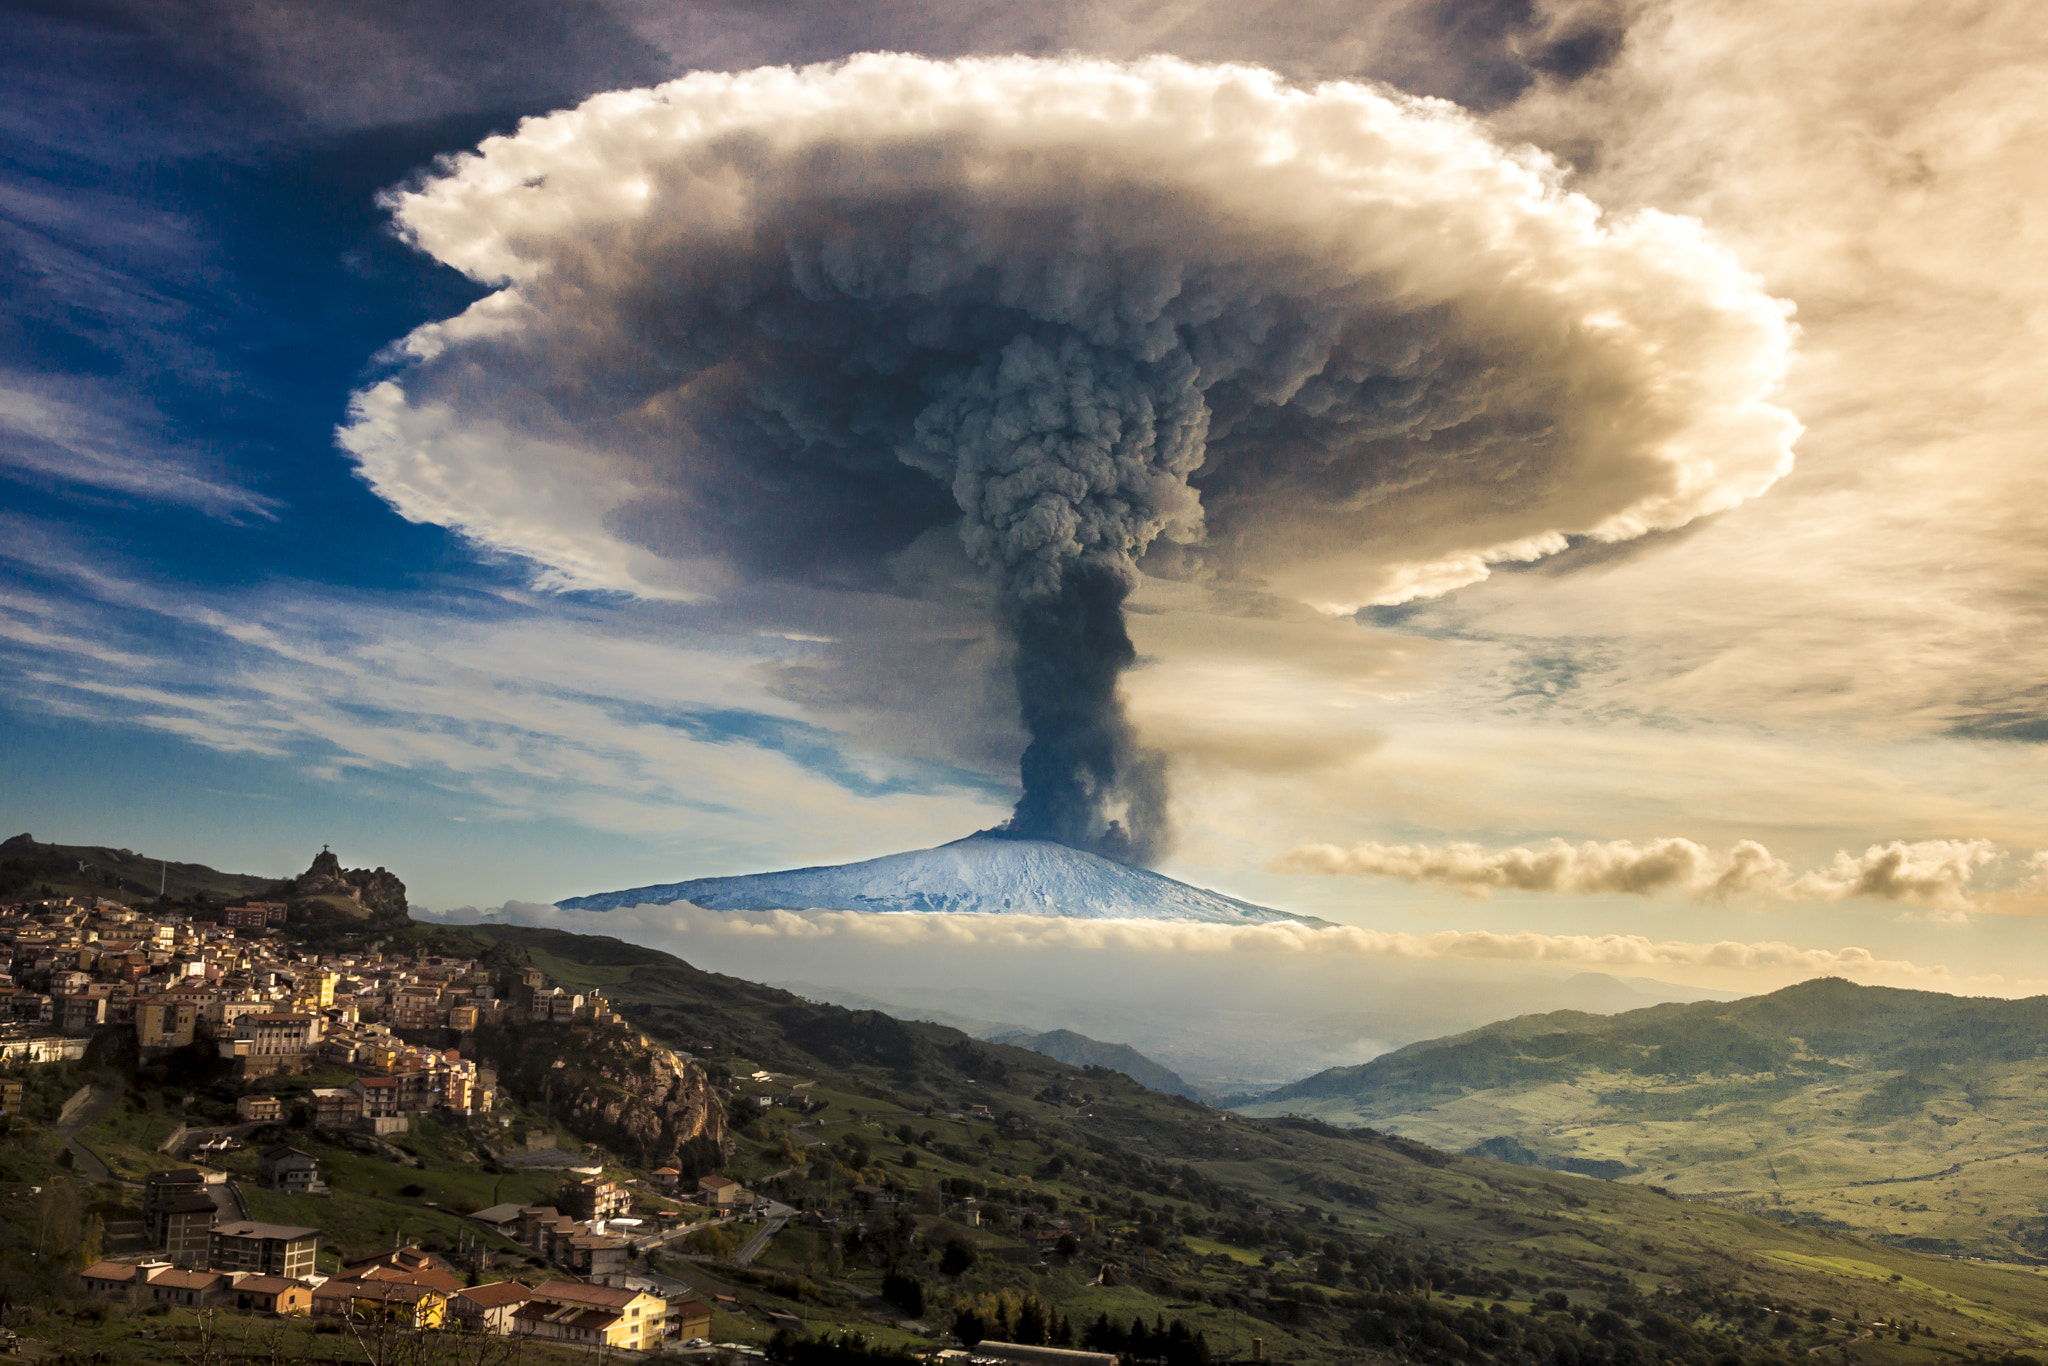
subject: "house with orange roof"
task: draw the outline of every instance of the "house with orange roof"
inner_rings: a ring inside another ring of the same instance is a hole
[[[658,1348],[665,1328],[667,1305],[662,1297],[642,1291],[553,1279],[535,1288],[528,1303],[515,1311],[515,1331],[537,1338],[577,1345],[646,1350]]]
[[[532,1298],[532,1289],[517,1281],[504,1281],[460,1289],[450,1302],[450,1308],[457,1322],[472,1332],[505,1335],[514,1332],[516,1312]]]
[[[234,1308],[249,1312],[265,1312],[283,1315],[305,1315],[311,1312],[312,1290],[299,1281],[272,1276],[257,1275],[240,1277],[227,1294]]]

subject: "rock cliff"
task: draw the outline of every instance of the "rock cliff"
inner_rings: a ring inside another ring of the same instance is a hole
[[[404,882],[384,868],[343,870],[336,854],[324,849],[314,859],[309,869],[295,880],[292,891],[299,897],[329,895],[342,896],[358,902],[374,917],[395,920],[407,919],[409,903]]]
[[[538,1106],[578,1136],[603,1145],[645,1167],[675,1166],[689,1176],[717,1170],[726,1140],[726,1114],[703,1067],[649,1041],[622,1023],[595,1027],[514,1023],[480,1031],[476,1037],[477,1056],[499,1068],[499,1083],[523,1103]]]

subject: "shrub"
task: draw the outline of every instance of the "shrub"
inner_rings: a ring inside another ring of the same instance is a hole
[[[912,1277],[893,1270],[885,1275],[882,1285],[882,1297],[900,1309],[909,1317],[914,1319],[923,1317],[925,1300],[922,1283]]]

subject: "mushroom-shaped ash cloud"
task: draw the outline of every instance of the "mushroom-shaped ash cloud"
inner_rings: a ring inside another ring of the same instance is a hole
[[[830,66],[691,76],[530,121],[389,198],[401,230],[421,249],[496,289],[465,312],[407,337],[408,369],[359,393],[341,438],[370,484],[398,510],[539,563],[544,584],[692,598],[768,581],[866,585],[911,544],[955,534],[1014,645],[1013,680],[1028,739],[1014,829],[1143,862],[1168,840],[1163,758],[1144,752],[1118,701],[1118,677],[1134,660],[1123,607],[1143,574],[1218,579],[1341,611],[1441,592],[1584,537],[1615,541],[1678,525],[1760,493],[1788,469],[1796,423],[1768,402],[1790,350],[1787,312],[1692,222],[1648,212],[1607,219],[1539,152],[1501,147],[1457,108],[1348,83],[1296,89],[1265,70],[1170,61],[928,60],[877,54]]]

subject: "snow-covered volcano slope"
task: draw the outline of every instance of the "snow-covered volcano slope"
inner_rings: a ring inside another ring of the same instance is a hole
[[[740,911],[825,909],[863,911],[1026,915],[1091,919],[1145,919],[1229,924],[1298,923],[1324,927],[1328,922],[1268,909],[1052,842],[979,834],[935,848],[901,853],[857,863],[751,875],[708,878],[572,898],[558,903],[562,908],[595,911],[685,901],[707,909]]]

